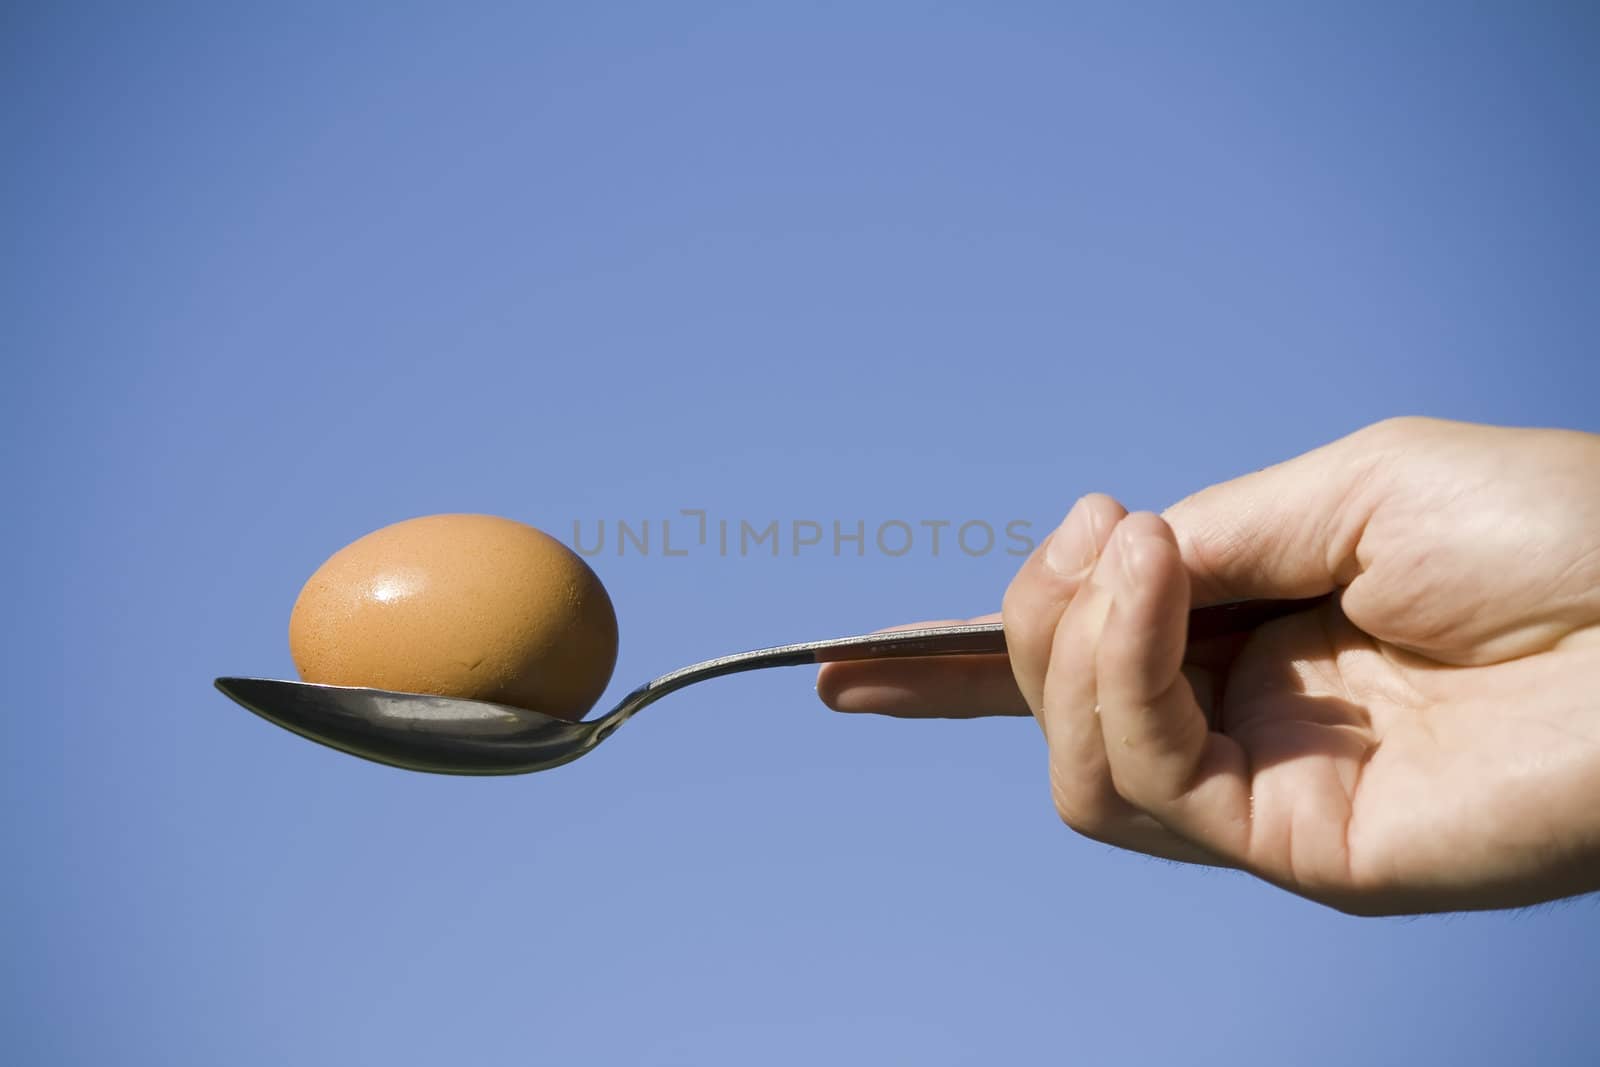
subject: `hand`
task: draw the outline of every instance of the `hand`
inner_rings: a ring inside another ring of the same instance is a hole
[[[1287,462],[1196,493],[1162,514],[1128,514],[1109,496],[1085,496],[1021,568],[1004,597],[1007,658],[838,663],[823,667],[817,690],[835,709],[899,715],[1034,714],[1047,737],[1053,801],[1066,824],[1093,838],[1162,857],[1237,867],[1292,891],[1352,913],[1374,914],[1519,906],[1600,888],[1600,436],[1403,418],[1380,423]],[[1322,607],[1268,623],[1243,639],[1186,649],[1184,624],[1191,605],[1245,597],[1292,598],[1341,591]]]

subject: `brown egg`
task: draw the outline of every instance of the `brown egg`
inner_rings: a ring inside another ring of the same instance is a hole
[[[595,704],[610,679],[619,637],[613,607],[597,576],[579,556],[544,532],[514,521],[489,515],[447,514],[410,519],[375,531],[339,550],[309,579],[295,603],[289,629],[291,653],[303,681],[414,692],[508,703],[568,719],[579,719]]]

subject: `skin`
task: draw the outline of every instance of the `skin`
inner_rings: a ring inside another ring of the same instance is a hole
[[[1054,805],[1069,827],[1094,839],[1160,857],[1236,868],[1345,912],[1370,915],[1498,908],[1527,905],[1600,889],[1600,435],[1404,418],[1378,423],[1285,463],[1203,490],[1162,513],[1128,513],[1108,495],[1086,495],[1023,565],[1005,594],[1002,611],[1010,657],[837,663],[821,669],[818,694],[837,710],[915,717],[1033,714],[1045,732]],[[1295,598],[1338,590],[1340,596],[1317,609],[1274,621],[1241,638],[1186,648],[1185,622],[1190,606],[1244,597]]]

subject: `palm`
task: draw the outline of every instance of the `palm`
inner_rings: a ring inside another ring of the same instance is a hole
[[[1531,867],[1549,865],[1550,852],[1577,846],[1546,826],[1555,807],[1582,803],[1584,771],[1600,748],[1600,724],[1562,679],[1593,677],[1600,647],[1575,644],[1496,664],[1466,667],[1448,666],[1369,637],[1332,606],[1264,628],[1229,667],[1216,722],[1248,756],[1252,823],[1246,863],[1261,875],[1301,891],[1335,898],[1377,889],[1436,900],[1470,878],[1481,894],[1486,865],[1507,885]]]

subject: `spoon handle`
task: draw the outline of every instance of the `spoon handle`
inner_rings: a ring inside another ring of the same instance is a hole
[[[709,679],[759,669],[852,660],[1006,653],[1006,646],[1002,623],[985,623],[913,628],[759,649],[694,664],[647,682],[627,695],[616,708],[596,722],[597,738],[602,739],[642,708],[679,689]],[[1206,606],[1191,611],[1188,631],[1190,642],[1244,632],[1273,619],[1309,609],[1331,598],[1327,595],[1297,600],[1246,600]]]
[[[971,654],[1004,654],[1006,646],[1002,623],[994,622],[907,629],[815,642],[793,648],[809,657],[795,661],[820,663],[851,660]],[[1244,633],[1271,620],[1309,609],[1331,598],[1331,594],[1309,598],[1288,600],[1241,600],[1199,607],[1190,613],[1187,639],[1192,643],[1230,634]]]

